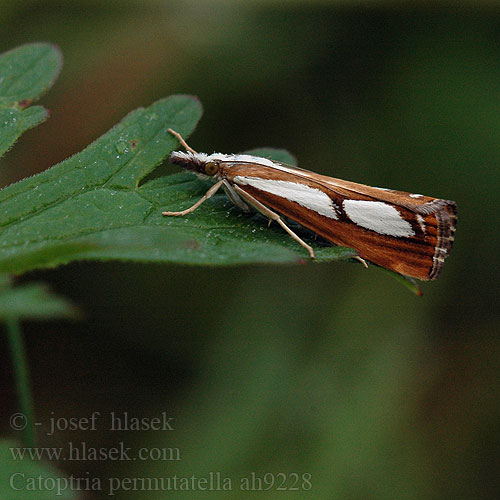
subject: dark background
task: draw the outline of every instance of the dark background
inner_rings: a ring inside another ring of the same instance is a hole
[[[50,417],[88,416],[94,411],[152,417],[164,412],[175,419],[175,431],[111,433],[104,424],[95,432],[39,434],[43,446],[64,446],[70,441],[108,448],[121,440],[131,447],[179,447],[181,461],[101,462],[78,461],[56,464],[69,475],[100,477],[206,476],[211,470],[233,480],[232,492],[120,492],[122,499],[205,498],[419,499],[496,499],[499,493],[499,308],[500,68],[500,8],[493,2],[424,3],[411,9],[404,2],[380,3],[367,9],[359,2],[236,2],[76,1],[64,2],[3,1],[0,7],[0,46],[4,51],[26,42],[47,41],[59,44],[66,60],[60,78],[42,103],[52,110],[50,121],[25,134],[1,162],[0,180],[4,185],[43,170],[83,148],[133,109],[173,93],[196,93],[205,107],[205,115],[189,143],[199,151],[236,152],[258,146],[284,147],[296,155],[302,167],[345,179],[458,201],[459,217],[455,248],[438,281],[423,285],[424,298],[415,297],[381,270],[343,263],[282,267],[203,268],[128,264],[77,263],[55,270],[31,273],[24,280],[44,280],[81,307],[86,318],[80,323],[25,324],[38,418],[48,424]],[[309,491],[240,492],[239,479],[252,473],[311,473],[313,488]],[[8,413],[16,410],[11,368],[2,343],[1,398]]]

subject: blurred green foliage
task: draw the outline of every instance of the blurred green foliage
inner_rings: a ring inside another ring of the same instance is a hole
[[[459,217],[456,245],[438,281],[425,286],[420,300],[374,269],[366,271],[359,264],[225,269],[82,263],[25,277],[46,280],[86,311],[88,320],[78,325],[26,325],[39,421],[45,422],[39,434],[44,446],[65,446],[69,440],[110,447],[121,439],[129,446],[179,447],[181,461],[99,462],[73,461],[59,464],[67,474],[115,477],[202,475],[214,470],[233,478],[234,491],[213,493],[217,498],[270,497],[377,499],[494,499],[500,489],[498,469],[499,433],[498,373],[500,316],[498,297],[500,239],[497,220],[500,153],[496,136],[500,119],[500,10],[495,4],[380,4],[370,7],[332,2],[236,2],[74,2],[3,2],[0,36],[2,50],[31,41],[47,40],[58,44],[65,55],[65,70],[45,102],[53,118],[25,135],[1,161],[3,185],[42,170],[80,150],[129,111],[176,92],[199,95],[206,115],[190,142],[200,151],[238,152],[259,145],[285,148],[297,154],[299,165],[323,173],[368,184],[419,192],[458,201]],[[151,417],[163,412],[175,418],[175,432],[110,433],[104,424],[94,433],[62,431],[46,436],[49,416],[85,416],[95,410]],[[283,472],[312,473],[312,490],[241,493],[237,480],[252,473]],[[120,491],[122,499],[206,498],[207,492]],[[6,408],[16,411],[9,370],[3,368],[1,391]],[[157,174],[174,171],[164,164]],[[2,419],[4,434],[11,432]]]
[[[43,464],[36,460],[17,460],[13,459],[12,450],[18,450],[18,443],[12,441],[0,440],[0,494],[2,498],[10,500],[49,500],[53,499],[55,495],[62,500],[71,500],[77,498],[76,493],[65,486],[70,483],[68,479],[59,477],[55,472]],[[25,478],[31,478],[33,482],[33,487],[26,488]],[[36,485],[47,485],[47,488],[41,488]]]

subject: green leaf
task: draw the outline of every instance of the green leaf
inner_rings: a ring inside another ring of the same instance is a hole
[[[14,317],[23,320],[27,319],[32,320],[67,318],[74,318],[78,316],[77,309],[66,300],[53,294],[46,285],[36,283],[32,283],[16,287],[0,289],[0,320],[5,320]]]
[[[148,175],[178,143],[166,130],[170,127],[186,136],[193,130],[201,114],[201,107],[195,98],[184,96],[172,96],[128,115],[122,122],[83,151],[47,171],[0,191],[0,202],[3,209],[0,215],[0,270],[18,273],[36,268],[54,266],[78,259],[116,259],[149,262],[166,262],[231,265],[255,263],[290,263],[307,260],[307,253],[280,228],[275,225],[267,228],[267,221],[258,215],[250,216],[233,207],[222,192],[209,200],[195,212],[185,217],[164,217],[161,210],[177,210],[191,205],[205,193],[209,185],[186,172],[152,180],[140,185],[141,179]],[[355,255],[354,250],[312,242],[313,235],[304,235],[316,249],[318,260],[346,259]],[[266,149],[258,151],[260,155],[271,156],[293,163],[294,159],[287,152]]]
[[[22,133],[45,120],[48,116],[47,110],[40,106],[27,107],[50,88],[59,73],[62,63],[62,57],[60,51],[53,45],[41,43],[35,43],[22,46],[0,55],[0,157],[7,151]]]
[[[390,270],[383,268],[379,268],[388,274],[392,277],[399,282],[412,293],[418,296],[424,296],[417,282],[413,278],[399,274]]]
[[[0,56],[0,95],[1,103],[9,105],[19,103],[25,108],[27,102],[38,98],[51,87],[58,75],[62,64],[62,56],[60,51],[56,46],[45,43],[34,43],[21,46],[5,53]]]
[[[76,484],[71,488],[70,478],[65,477],[48,464],[28,458],[15,459],[13,454],[23,450],[16,442],[2,440],[0,444],[0,499],[5,500],[55,500],[53,499],[69,500],[77,498]]]

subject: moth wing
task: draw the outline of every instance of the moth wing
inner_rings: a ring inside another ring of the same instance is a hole
[[[416,221],[421,230],[430,234],[426,237],[436,236],[436,260],[443,260],[450,252],[453,246],[457,217],[457,207],[455,201],[439,199],[432,197],[390,189],[374,187],[331,177],[283,164],[278,164],[283,168],[295,173],[299,177],[307,179],[313,179],[325,188],[326,192],[332,192],[332,200],[339,196],[344,199],[373,201],[386,203],[392,206],[406,209],[400,213],[410,222]],[[406,210],[414,213],[416,217],[407,217]]]
[[[250,162],[233,164],[225,173],[228,179],[270,208],[310,229],[333,243],[354,248],[363,257],[377,264],[402,274],[424,280],[434,279],[438,276],[445,258],[452,248],[456,218],[456,206],[454,202],[392,190],[373,187],[329,177],[292,166],[277,163],[273,166]]]
[[[359,194],[361,199],[370,198],[377,201],[382,201],[394,205],[403,207],[416,213],[425,214],[432,213],[449,204],[451,212],[456,205],[454,201],[438,199],[420,194],[415,194],[392,189],[375,187],[331,177],[281,163],[274,162],[285,171],[292,173],[301,178],[312,179],[322,185],[325,189],[330,190],[344,198],[358,198]]]

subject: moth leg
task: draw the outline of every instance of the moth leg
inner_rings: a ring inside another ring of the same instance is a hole
[[[359,261],[367,270],[368,267],[367,262],[362,258],[359,256],[355,256],[354,259]]]
[[[173,212],[167,211],[162,212],[162,215],[167,216],[180,216],[188,214],[192,212],[198,208],[201,204],[214,195],[223,184],[223,180],[220,180],[209,189],[204,196],[193,205],[189,208],[185,210],[177,212]]]
[[[186,150],[191,152],[195,154],[197,153],[194,149],[189,146],[180,134],[172,129],[168,128],[168,132],[175,136],[180,143]]]
[[[250,208],[246,202],[241,198],[230,183],[226,179],[223,182],[223,188],[230,201],[236,206],[245,212],[250,212]]]
[[[238,186],[234,184],[234,188],[242,198],[255,208],[258,212],[272,220],[276,221],[291,237],[307,250],[311,258],[314,259],[315,257],[314,251],[312,247],[306,243],[294,232],[285,224],[279,215],[271,210],[252,196],[244,191]]]

